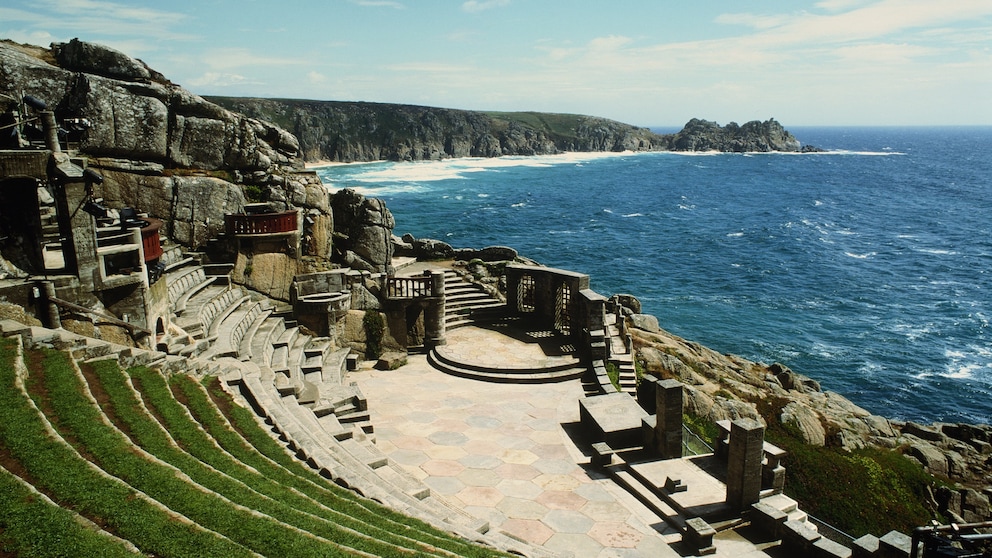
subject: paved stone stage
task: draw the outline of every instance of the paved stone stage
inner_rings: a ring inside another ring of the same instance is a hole
[[[565,428],[579,423],[578,401],[584,394],[580,381],[526,385],[482,382],[448,375],[431,367],[423,355],[412,355],[407,365],[393,371],[366,370],[350,373],[345,382],[356,381],[368,400],[379,448],[452,504],[490,522],[491,527],[553,550],[570,552],[577,557],[651,556],[664,558],[680,556],[666,543],[680,540],[679,534],[602,474],[588,467],[589,459],[572,442]],[[507,358],[522,359],[518,345],[488,336],[499,334],[474,332],[467,335]]]

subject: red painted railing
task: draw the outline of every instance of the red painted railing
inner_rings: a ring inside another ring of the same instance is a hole
[[[159,233],[159,230],[163,224],[163,220],[152,218],[145,218],[143,219],[149,224],[141,229],[144,257],[144,262],[149,262],[159,259],[163,254]]]
[[[227,234],[232,235],[246,235],[292,233],[298,231],[297,211],[292,210],[287,212],[252,214],[231,214],[225,215],[225,223]]]

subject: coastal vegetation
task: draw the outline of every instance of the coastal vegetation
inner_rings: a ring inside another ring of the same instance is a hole
[[[765,433],[765,439],[788,452],[783,462],[786,468],[785,493],[799,502],[802,510],[854,537],[891,531],[912,532],[915,528],[928,523],[934,514],[924,503],[933,500],[933,487],[942,483],[898,451],[871,447],[850,451],[835,447],[816,446],[806,443],[798,432],[774,419],[774,400],[757,402],[768,426]],[[712,448],[720,437],[720,429],[707,417],[685,412],[682,423],[696,436]]]

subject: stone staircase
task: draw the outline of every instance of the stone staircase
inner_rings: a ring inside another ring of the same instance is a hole
[[[455,272],[451,270],[445,270],[445,328],[449,330],[479,322],[492,320],[505,315],[505,303],[489,295],[483,288],[478,285],[464,280]]]
[[[606,325],[610,348],[610,362],[619,370],[619,377],[620,391],[636,396],[637,384],[636,371],[633,360],[634,356],[628,347],[617,323],[617,315],[609,312],[606,316]]]
[[[429,488],[386,457],[375,444],[374,429],[366,401],[357,386],[342,384],[348,349],[335,348],[330,339],[306,335],[289,316],[272,301],[229,284],[225,276],[215,275],[189,258],[170,257],[175,262],[164,274],[175,319],[183,334],[170,337],[164,345],[175,357],[190,358],[186,365],[200,375],[219,375],[230,394],[260,417],[276,439],[323,476],[366,497],[467,538],[502,548],[524,548],[526,555],[540,555],[544,552],[489,531],[488,522],[471,516],[434,495]],[[471,313],[501,306],[501,302],[460,286],[467,283],[455,275],[452,280],[458,319],[469,317]]]

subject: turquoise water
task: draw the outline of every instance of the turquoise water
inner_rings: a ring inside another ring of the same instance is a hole
[[[329,189],[349,187],[385,200],[396,218],[396,233],[441,239],[459,248],[507,245],[542,263],[590,274],[593,288],[602,294],[631,293],[671,332],[716,349],[765,362],[780,361],[877,414],[910,420],[992,422],[992,291],[992,128],[792,128],[800,140],[832,151],[824,154],[571,154],[562,156],[451,160],[438,162],[357,164],[319,169]]]

